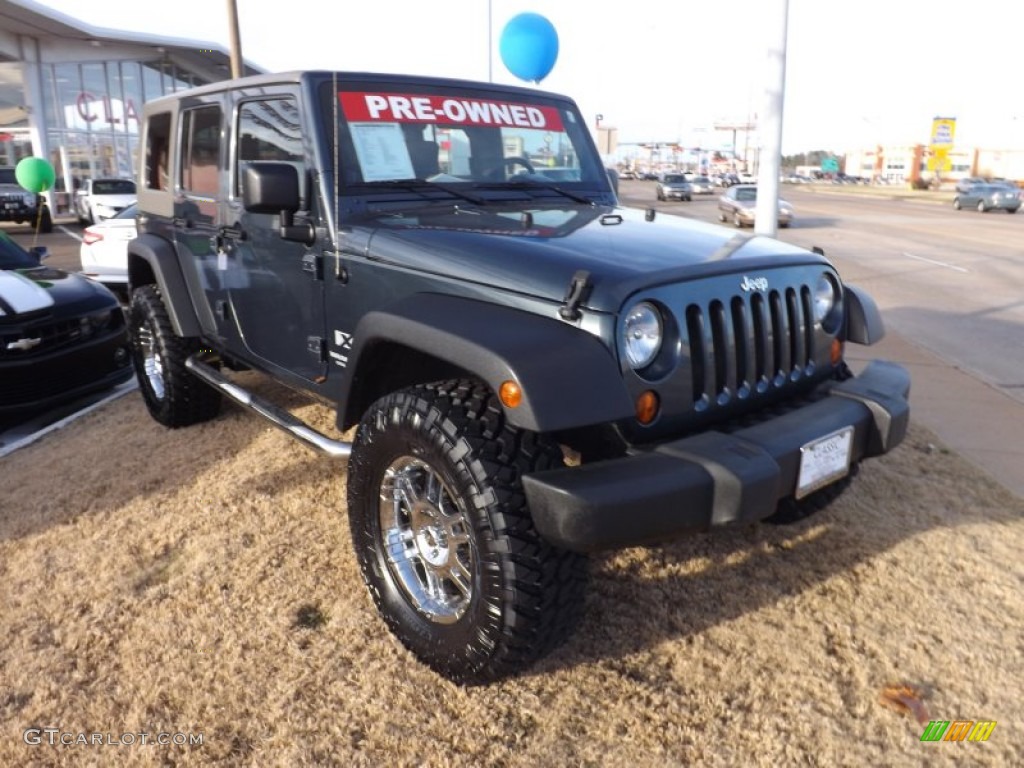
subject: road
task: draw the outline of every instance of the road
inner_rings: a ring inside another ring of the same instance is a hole
[[[778,231],[780,239],[805,247],[820,246],[846,281],[867,289],[881,308],[887,327],[1024,403],[1024,210],[1014,216],[1003,212],[954,211],[951,206],[806,187],[784,185],[779,193],[796,208],[796,217],[792,227]],[[623,203],[718,223],[717,196],[696,196],[692,202],[657,202],[654,182],[621,181],[619,194]]]

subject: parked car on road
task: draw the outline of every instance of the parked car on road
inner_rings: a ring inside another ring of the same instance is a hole
[[[81,189],[76,192],[75,201],[76,215],[82,224],[92,224],[112,217],[136,201],[136,184],[132,179],[110,178],[86,179]]]
[[[137,204],[132,204],[110,218],[88,227],[84,230],[80,253],[81,272],[86,276],[105,284],[117,293],[123,292],[127,296],[128,273],[127,268],[127,243],[136,236],[136,216],[138,212]]]
[[[656,192],[658,200],[662,201],[676,199],[686,201],[692,201],[693,188],[692,184],[686,180],[683,174],[666,174],[658,183]]]
[[[82,276],[41,265],[46,248],[24,249],[4,232],[0,231],[0,424],[10,424],[95,391],[101,391],[129,380],[133,374],[130,364],[125,318],[116,298],[107,288]]]
[[[1021,207],[1021,197],[1019,189],[1001,184],[976,184],[971,186],[965,191],[960,192],[954,197],[953,207],[958,210],[965,208],[975,208],[982,213],[992,210],[1005,210],[1009,213],[1015,213]]]
[[[757,185],[742,184],[730,187],[719,199],[719,220],[723,222],[732,221],[736,227],[753,226],[755,222],[755,214],[757,195]],[[784,228],[789,226],[792,220],[794,212],[791,204],[779,198],[778,205],[778,226]]]
[[[698,176],[689,180],[694,194],[705,194],[710,195],[715,193],[715,185],[709,177],[705,176]]]

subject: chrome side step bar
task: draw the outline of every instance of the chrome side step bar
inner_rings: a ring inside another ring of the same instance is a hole
[[[351,455],[352,444],[332,439],[321,433],[282,408],[249,392],[231,381],[218,370],[205,362],[200,352],[189,357],[185,363],[186,368],[198,377],[236,402],[268,420],[272,424],[308,446],[333,458],[346,459]]]

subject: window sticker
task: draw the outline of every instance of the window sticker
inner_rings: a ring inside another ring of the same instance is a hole
[[[363,123],[352,123],[350,127],[355,148],[364,182],[415,178],[415,175],[410,155],[401,126],[396,123]]]
[[[563,125],[557,108],[480,99],[408,94],[357,92],[342,92],[339,96],[343,112],[349,121],[375,123],[431,123],[447,125],[457,125],[526,128],[561,132]]]

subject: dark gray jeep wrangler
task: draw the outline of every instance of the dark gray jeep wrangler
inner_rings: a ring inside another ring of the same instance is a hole
[[[876,361],[854,378],[844,362],[845,343],[870,344],[882,336],[880,315],[869,296],[843,283],[825,256],[761,236],[621,207],[579,109],[569,98],[535,90],[449,80],[357,73],[304,72],[230,81],[176,94],[145,105],[137,238],[128,246],[134,360],[147,408],[160,423],[178,428],[215,417],[225,394],[310,446],[348,460],[348,518],[362,573],[376,606],[396,636],[422,660],[455,681],[480,682],[518,671],[565,636],[581,613],[587,551],[645,545],[727,524],[798,520],[842,492],[862,459],[886,453],[901,441],[907,428],[909,377],[901,367]],[[359,424],[353,444],[331,439],[233,382],[231,371],[254,369],[336,407],[339,430]]]

